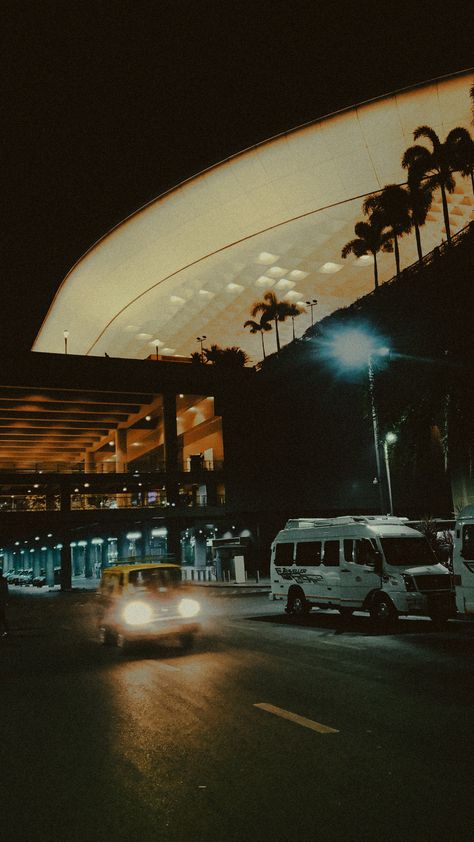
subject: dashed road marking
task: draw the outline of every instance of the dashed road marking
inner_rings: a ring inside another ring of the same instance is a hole
[[[331,733],[339,733],[338,730],[286,710],[280,708],[271,704],[265,703],[255,703],[254,706],[261,709],[278,716],[315,731],[322,734]]]

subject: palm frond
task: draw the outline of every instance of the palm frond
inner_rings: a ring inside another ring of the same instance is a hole
[[[441,145],[441,142],[436,132],[431,127],[426,125],[418,126],[413,133],[414,141],[421,137],[425,137],[430,140],[433,146],[433,149],[437,151]]]

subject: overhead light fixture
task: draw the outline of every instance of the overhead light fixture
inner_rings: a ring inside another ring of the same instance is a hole
[[[244,286],[232,282],[228,284],[227,285],[227,291],[235,293],[240,292],[244,290]]]
[[[256,280],[255,285],[262,288],[268,287],[272,287],[274,285],[275,281],[275,280],[265,275],[262,275]]]
[[[319,268],[318,272],[326,274],[332,274],[336,273],[342,269],[342,264],[331,262],[326,262]]]
[[[301,271],[303,270],[293,269],[295,270],[291,270],[288,274],[288,278],[295,281],[302,280],[303,280],[307,277],[309,273],[307,272]]]
[[[268,270],[267,274],[272,277],[279,278],[283,277],[286,274],[287,270],[281,267],[277,266],[273,266]]]
[[[268,252],[262,251],[259,255],[256,262],[265,265],[270,265],[274,263],[278,260],[279,255],[276,255]]]
[[[277,289],[282,290],[288,290],[292,289],[295,285],[295,282],[282,278],[277,282],[276,287]]]

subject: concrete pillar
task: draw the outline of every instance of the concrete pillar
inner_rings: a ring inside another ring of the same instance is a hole
[[[83,547],[84,559],[84,574],[86,578],[92,578],[93,573],[92,566],[92,559],[91,546],[89,542]]]
[[[86,451],[85,455],[85,459],[84,466],[85,473],[95,473],[95,456],[94,452]]]
[[[127,471],[127,462],[128,458],[127,453],[127,428],[117,428],[115,431],[115,452],[116,460],[115,458],[116,472],[121,473]]]
[[[41,565],[41,553],[39,549],[35,549],[35,551],[29,554],[33,557],[33,562],[31,565],[33,569],[33,578],[40,575]]]
[[[71,550],[68,536],[64,536],[62,543],[62,547],[60,551],[61,555],[61,590],[71,590]]]
[[[108,564],[108,542],[105,538],[101,547],[101,566],[103,570]]]
[[[117,546],[118,554],[118,559],[122,561],[126,561],[128,557],[129,553],[129,541],[126,537],[126,533],[122,532],[118,537],[118,548]]]
[[[178,452],[176,394],[164,393],[163,398],[164,449],[165,455],[165,460],[166,480],[165,484],[168,504],[170,505],[178,503],[178,483],[177,479],[178,463]]]
[[[60,512],[69,512],[71,508],[70,490],[69,485],[61,485],[60,490]]]
[[[195,544],[194,548],[195,552],[195,559],[194,563],[196,567],[206,567],[206,538],[205,534],[200,534],[199,529],[195,529]]]
[[[51,587],[54,586],[54,556],[52,548],[48,547],[46,551],[46,560],[45,564],[46,574],[46,584]]]

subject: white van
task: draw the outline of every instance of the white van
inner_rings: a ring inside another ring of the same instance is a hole
[[[474,505],[467,505],[460,513],[456,521],[453,552],[453,566],[456,606],[458,613],[474,620]]]
[[[345,516],[328,519],[310,518],[291,519],[277,535],[272,545],[271,558],[271,599],[286,601],[286,612],[293,614],[305,614],[314,606],[322,608],[336,608],[343,614],[350,614],[355,610],[366,610],[378,621],[389,620],[399,615],[428,615],[440,623],[454,615],[454,598],[449,571],[436,558],[426,538],[419,532],[406,525],[407,519],[390,516]]]

